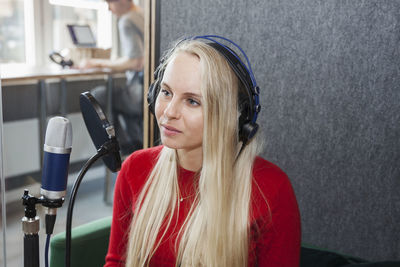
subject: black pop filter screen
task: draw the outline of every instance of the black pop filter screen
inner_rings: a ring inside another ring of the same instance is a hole
[[[111,131],[114,136],[114,131],[113,127],[109,122],[106,117],[99,104],[96,100],[89,92],[85,92],[80,95],[80,106],[82,115],[86,126],[90,136],[97,150],[104,144],[111,139]],[[105,164],[110,171],[115,172],[119,171],[121,167],[121,158],[119,152],[113,152],[102,157]]]

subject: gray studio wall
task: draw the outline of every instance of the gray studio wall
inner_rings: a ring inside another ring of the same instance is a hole
[[[300,1],[290,0],[201,0],[195,1],[169,0],[161,2],[160,15],[160,50],[166,49],[172,40],[185,35],[213,33],[226,36],[240,43],[251,60],[258,83],[262,90],[261,97],[263,109],[259,121],[263,129],[266,144],[263,156],[282,167],[291,178],[300,206],[302,218],[302,241],[373,260],[400,259],[400,87],[400,24],[400,0]]]

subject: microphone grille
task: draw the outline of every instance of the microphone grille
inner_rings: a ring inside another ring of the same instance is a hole
[[[72,146],[72,127],[70,121],[66,118],[58,116],[50,119],[46,130],[45,141],[45,145],[53,147],[67,148],[71,148]]]

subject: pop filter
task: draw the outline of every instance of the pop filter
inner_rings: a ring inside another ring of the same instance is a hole
[[[88,131],[91,138],[97,150],[98,150],[107,142],[112,141],[117,142],[115,135],[115,131],[114,126],[110,124],[96,99],[88,92],[85,92],[80,95],[80,106],[82,115]],[[119,150],[105,155],[102,158],[105,164],[112,172],[116,172],[120,170],[121,166],[121,159],[120,155]]]

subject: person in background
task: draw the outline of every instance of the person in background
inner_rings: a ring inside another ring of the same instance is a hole
[[[124,162],[116,182],[110,240],[105,267],[124,266],[130,267],[145,266],[172,266],[240,267],[247,266],[292,267],[299,266],[301,230],[299,210],[295,195],[287,175],[277,166],[258,156],[260,149],[260,139],[258,132],[253,138],[245,129],[251,117],[249,90],[233,69],[218,45],[201,39],[191,38],[179,42],[166,55],[156,72],[156,81],[150,89],[149,99],[150,109],[155,115],[160,132],[162,145],[134,152]]]
[[[117,137],[119,141],[123,154],[129,153],[139,148],[142,148],[142,140],[143,132],[142,128],[143,86],[144,48],[144,19],[143,10],[131,0],[106,0],[109,10],[118,18],[119,56],[117,59],[88,59],[82,60],[77,67],[82,69],[95,68],[108,68],[114,71],[125,71],[126,77],[126,86],[113,88],[112,99],[113,121],[115,125]],[[96,88],[91,92],[103,108],[106,106],[106,86],[101,86]]]

